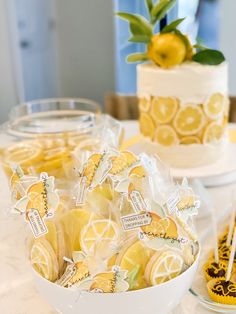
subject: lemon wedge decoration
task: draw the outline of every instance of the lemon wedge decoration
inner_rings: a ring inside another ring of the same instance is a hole
[[[178,233],[177,226],[175,222],[172,218],[168,217],[166,217],[162,218],[155,213],[153,212],[149,212],[150,217],[151,215],[152,220],[150,224],[151,225],[143,226],[141,228],[144,234],[151,239],[157,237],[174,239],[178,238]]]
[[[153,253],[153,251],[145,246],[145,245],[142,241],[135,239],[131,239],[123,248],[119,253],[117,257],[116,264],[120,266],[122,268],[120,269],[128,270],[130,274],[133,270],[138,264],[139,267],[134,284],[132,290],[146,288],[148,285],[144,277],[144,274],[146,266]]]
[[[118,246],[120,239],[120,229],[118,225],[114,222],[109,219],[103,219],[99,220],[94,220],[89,222],[82,230],[80,236],[80,244],[83,251],[84,252],[89,255],[97,255],[102,258],[106,258],[106,257],[111,255],[111,252],[115,251]]]
[[[129,289],[129,285],[127,281],[126,280],[127,271],[120,270],[116,271],[112,270],[114,271],[104,273],[100,273],[96,275],[93,279],[93,282],[90,288],[90,291],[94,291],[106,293],[124,292],[128,290]]]
[[[181,108],[180,108],[175,117],[174,122],[174,126],[178,133],[182,135],[193,135],[200,131],[204,125],[204,115],[202,110],[199,106],[191,105],[187,105]]]
[[[59,271],[57,258],[55,253],[52,247],[49,242],[45,239],[39,239],[41,240],[36,240],[33,245],[31,251],[31,263],[35,270],[46,279],[51,280],[49,281],[54,281],[57,279]]]
[[[136,156],[132,153],[128,151],[122,151],[118,156],[112,157],[112,167],[109,172],[110,174],[114,175],[119,174],[124,170],[130,167],[131,166],[138,160]]]
[[[214,93],[216,94],[211,95],[207,102],[204,105],[204,110],[207,116],[211,119],[216,119],[223,115],[225,104],[225,96],[219,93]]]
[[[146,113],[142,113],[142,111],[139,118],[139,122],[140,130],[143,135],[152,139],[154,135],[156,127],[155,128],[155,124],[152,118]]]
[[[158,144],[165,146],[171,146],[176,145],[180,142],[179,141],[178,137],[175,131],[171,126],[167,125],[160,125],[162,126],[158,126],[155,134],[154,139]]]
[[[90,276],[90,273],[87,265],[84,261],[80,261],[76,263],[75,263],[74,267],[76,268],[75,274],[71,277],[67,284],[68,288],[69,287],[77,283],[79,283],[84,280]]]
[[[208,143],[215,142],[221,139],[224,133],[224,130],[222,126],[216,122],[213,122],[209,124],[206,129],[203,136],[203,141],[204,143]]]
[[[153,119],[159,124],[166,123],[170,122],[173,118],[177,110],[178,106],[178,101],[176,98],[170,97],[154,97],[152,100],[151,114]]]
[[[154,285],[160,284],[176,277],[182,272],[184,263],[183,259],[179,254],[174,251],[165,251],[161,253],[158,252],[154,254],[148,263],[145,272],[145,277],[149,284]]]
[[[144,178],[147,174],[143,166],[137,166],[133,168],[132,168],[128,175],[131,178]]]

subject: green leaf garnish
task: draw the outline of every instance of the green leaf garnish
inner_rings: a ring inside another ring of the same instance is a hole
[[[209,49],[205,49],[196,53],[192,58],[192,60],[201,64],[210,65],[218,65],[225,61],[225,57],[224,56],[220,51],[216,50]]]
[[[151,12],[153,7],[153,1],[151,0],[146,0],[146,5],[149,13],[151,16]]]
[[[127,57],[126,61],[131,63],[136,62],[147,61],[148,59],[148,57],[146,53],[133,53],[135,54],[131,54]]]
[[[176,0],[161,0],[153,6],[151,13],[152,20],[152,24],[156,24],[155,23],[163,18],[171,7],[176,3]]]
[[[136,282],[138,273],[140,269],[140,265],[136,265],[128,274],[127,279],[128,284],[129,282],[129,288],[131,291],[134,287],[135,289],[136,284],[135,286]]]
[[[161,31],[161,33],[168,33],[176,30],[177,26],[181,24],[184,20],[186,18],[181,18],[179,19],[178,19],[174,21],[168,25],[165,26]]]
[[[131,37],[130,37],[128,41],[130,42],[139,43],[146,43],[146,44],[150,42],[150,38],[149,36],[141,35],[135,35]]]
[[[130,30],[133,35],[145,35],[151,37],[153,33],[152,31],[152,27],[148,21],[143,17],[139,15],[126,13],[120,12],[118,12],[117,15],[122,18],[126,20],[130,23]]]
[[[130,31],[133,36],[132,35],[130,39],[129,37],[129,41],[132,42],[149,43],[151,39],[151,36],[144,34],[143,35],[142,29],[139,25],[131,24],[130,25]]]

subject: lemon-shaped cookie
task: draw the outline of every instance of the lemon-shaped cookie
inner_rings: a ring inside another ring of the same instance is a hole
[[[175,128],[180,135],[193,135],[197,133],[201,130],[204,125],[204,121],[205,121],[203,112],[200,106],[192,105],[187,105],[182,107],[181,107],[177,113],[174,119],[174,123],[173,123]]]
[[[167,281],[171,279],[176,277],[182,272],[184,263],[183,259],[181,255],[174,251],[165,251],[161,253],[159,252],[155,253],[152,257],[147,265],[145,272],[145,277],[147,281],[148,281],[150,285],[156,285]]]
[[[52,220],[48,220],[45,222],[48,230],[48,232],[44,237],[51,245],[56,255],[58,263],[59,269],[59,275],[60,273],[61,275],[65,268],[65,262],[63,258],[67,256],[68,256],[69,252],[67,252],[64,234],[61,224],[59,221],[55,222]]]
[[[169,125],[162,125],[157,127],[154,137],[154,141],[161,145],[166,146],[171,146],[176,145],[180,142],[179,141],[178,137],[174,129]]]
[[[171,121],[175,115],[176,112],[178,107],[178,101],[176,98],[172,97],[153,97],[151,105],[151,114],[154,121],[158,124],[167,123]]]
[[[94,220],[85,225],[81,232],[80,237],[80,242],[81,248],[84,253],[91,255],[97,255],[102,258],[106,258],[106,257],[111,255],[111,253],[115,251],[119,244],[120,240],[120,229],[117,223],[114,222],[109,219],[102,219],[98,220]]]
[[[211,119],[216,119],[222,116],[224,112],[225,102],[225,96],[220,93],[216,93],[212,95],[211,95],[207,101],[207,102],[204,103],[204,110],[208,118],[209,117]]]
[[[68,244],[70,251],[77,251],[81,250],[80,243],[80,235],[81,231],[85,225],[87,225],[89,222],[100,218],[100,216],[92,212],[91,212],[86,208],[77,208],[69,211],[63,215],[60,219]]]
[[[35,270],[45,278],[51,281],[55,281],[57,279],[59,271],[57,258],[55,253],[52,247],[49,242],[45,239],[41,238],[43,239],[37,240],[35,241],[32,246],[30,255],[31,263]]]
[[[150,115],[146,113],[141,113],[139,119],[139,125],[141,134],[152,139],[154,135],[156,127],[154,122]]]
[[[148,285],[144,277],[145,268],[153,253],[152,249],[147,248],[143,242],[135,238],[130,240],[129,240],[119,253],[116,260],[116,264],[120,266],[122,270],[127,270],[130,272],[132,272],[134,268],[138,267],[138,272],[132,289],[135,290],[144,288],[148,286]]]
[[[216,122],[212,122],[207,126],[203,135],[203,142],[205,143],[209,143],[219,141],[222,137],[224,133],[224,129],[221,125]]]

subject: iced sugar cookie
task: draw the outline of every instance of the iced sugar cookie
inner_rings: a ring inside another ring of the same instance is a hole
[[[59,271],[58,263],[56,255],[50,243],[45,239],[39,239],[41,240],[36,240],[33,244],[30,255],[31,263],[35,270],[46,279],[51,280],[49,281],[54,281],[57,279]]]
[[[132,288],[130,289],[134,290],[141,289],[147,287],[148,285],[144,277],[145,268],[153,253],[152,249],[147,248],[144,243],[136,238],[134,238],[128,241],[128,242],[122,249],[119,253],[116,260],[116,264],[120,266],[122,268],[120,269],[128,270],[129,273],[133,271],[134,268],[138,267],[138,270],[135,281]]]
[[[69,211],[63,215],[60,219],[66,238],[69,241],[68,246],[70,251],[80,251],[81,247],[80,246],[80,235],[81,231],[85,225],[87,225],[90,221],[101,218],[100,216],[90,211],[86,208],[76,208]]]
[[[103,219],[101,220],[95,220],[91,221],[86,225],[84,227],[81,232],[80,237],[80,242],[81,248],[83,252],[89,255],[96,255],[101,257],[105,259],[109,256],[116,251],[120,241],[120,229],[117,223],[114,222],[109,219]]]
[[[182,256],[174,251],[170,251],[159,252],[155,253],[150,260],[147,265],[145,271],[145,277],[147,282],[151,285],[156,285],[165,282],[178,276],[183,270],[184,262]]]

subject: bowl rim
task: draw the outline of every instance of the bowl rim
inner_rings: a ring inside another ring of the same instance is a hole
[[[182,273],[176,277],[163,283],[153,286],[142,289],[129,291],[114,293],[100,293],[100,295],[112,295],[114,296],[118,294],[126,294],[124,295],[131,294],[140,294],[144,291],[147,291],[162,287],[174,282],[180,279],[180,277],[187,275],[187,273],[191,271],[191,269],[198,265],[200,259],[201,253],[201,245],[198,243],[199,246],[197,255],[196,256],[195,260],[191,266]],[[59,289],[63,289],[65,291],[69,291],[67,290],[73,291],[74,289],[73,287],[67,288],[66,288],[48,280],[40,275],[31,265],[31,268],[36,277],[37,277],[49,284],[55,286]],[[86,295],[92,295],[92,293],[90,292],[81,290],[81,294],[82,293]]]

